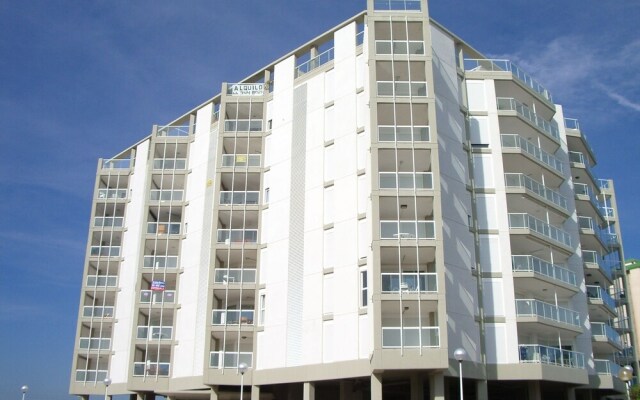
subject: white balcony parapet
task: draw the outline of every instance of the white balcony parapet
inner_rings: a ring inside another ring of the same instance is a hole
[[[584,357],[583,353],[573,351],[565,350],[559,348],[535,344],[519,344],[520,363],[534,363],[554,365],[563,367],[585,369]]]
[[[117,285],[118,275],[87,275],[86,286],[89,287],[116,287]]]
[[[156,290],[141,290],[140,295],[140,303],[145,304],[171,304],[175,303],[176,291],[174,290],[154,291]]]
[[[424,54],[424,41],[408,40],[375,40],[375,46],[376,54],[381,55],[404,55],[408,54],[415,55],[420,55]]]
[[[378,127],[378,141],[381,142],[408,142],[406,143],[430,142],[430,131],[429,126],[393,126],[383,125]]]
[[[94,217],[94,227],[112,227],[119,228],[123,227],[124,223],[124,217]]]
[[[176,269],[178,266],[178,256],[161,256],[145,255],[143,261],[143,268],[168,269]]]
[[[501,142],[502,148],[509,148],[518,149],[523,151],[554,170],[562,174],[564,170],[563,163],[557,158],[531,142],[516,134],[501,134]]]
[[[149,361],[145,362],[134,362],[134,367],[133,376],[157,376],[168,377],[170,372],[170,363],[166,362],[152,362]]]
[[[110,349],[111,345],[111,338],[101,338],[79,337],[79,348],[85,350],[106,350]]]
[[[435,239],[435,221],[380,221],[380,239]]]
[[[254,325],[254,310],[250,309],[236,310],[229,310],[214,309],[212,312],[212,325]]]
[[[136,337],[137,339],[152,340],[172,340],[173,326],[137,326],[137,332]]]
[[[538,233],[550,239],[566,246],[571,247],[571,240],[570,235],[566,232],[526,213],[508,213],[509,221],[509,229],[529,229]]]
[[[580,314],[576,311],[534,299],[516,299],[516,315],[520,317],[538,317],[577,327],[581,327],[581,319]]]
[[[410,81],[377,81],[377,92],[379,97],[427,97],[427,82]]]
[[[184,158],[158,158],[153,160],[153,170],[185,170],[187,165],[187,160]]]
[[[379,172],[379,185],[380,189],[421,189],[428,190],[433,189],[433,174],[430,172]]]
[[[381,273],[382,283],[382,293],[399,293],[436,292],[438,291],[437,278],[437,273],[421,273],[403,272],[402,274],[396,273]]]
[[[440,346],[439,333],[439,327],[435,326],[424,326],[422,327],[382,327],[382,344],[383,348],[412,348],[429,347],[436,348]]]
[[[531,123],[556,141],[560,141],[559,130],[557,124],[554,120],[549,121],[536,114],[527,106],[512,98],[503,98],[499,97],[497,100],[497,106],[498,110],[507,111],[516,111],[517,114]]]
[[[230,284],[235,284],[256,283],[256,268],[225,268],[227,269],[215,268],[214,281],[215,283]]]
[[[465,71],[480,71],[503,72],[511,72],[513,76],[544,98],[549,104],[553,104],[553,99],[551,93],[543,86],[522,69],[510,60],[502,59],[464,59],[464,67]]]
[[[511,188],[523,188],[533,193],[542,198],[555,204],[561,208],[568,210],[567,199],[556,191],[545,186],[541,183],[521,173],[504,173],[506,187]]]
[[[184,190],[156,189],[152,189],[150,192],[150,201],[182,201],[184,197]]]
[[[607,375],[617,377],[621,367],[617,364],[609,360],[603,359],[594,359],[594,364],[595,370],[598,375]]]
[[[250,368],[252,367],[253,353],[251,352],[242,352],[220,351],[211,351],[210,356],[209,367],[218,369],[231,368],[238,368],[239,364],[244,363]]]
[[[591,322],[591,326],[592,336],[595,338],[603,338],[606,340],[610,341],[616,345],[621,348],[622,346],[622,341],[619,333],[614,330],[611,326],[605,323],[597,322]]]
[[[107,378],[108,370],[98,370],[76,369],[75,382],[97,382],[102,383],[105,378]]]
[[[217,242],[226,244],[237,243],[257,243],[258,235],[258,229],[217,229]]]
[[[99,246],[90,246],[90,256],[107,257],[119,257],[121,248],[120,246],[103,246],[97,245]]]
[[[183,126],[164,126],[158,127],[157,132],[157,136],[162,137],[185,137],[189,136],[189,128],[188,124]]]
[[[326,50],[319,54],[315,57],[310,59],[307,61],[302,63],[296,67],[295,72],[295,79],[333,60],[334,58],[334,47]]]
[[[126,199],[127,197],[128,189],[114,189],[100,188],[102,189],[98,189],[98,199]]]
[[[222,154],[222,167],[261,167],[261,154]]]
[[[258,205],[260,192],[258,191],[220,191],[220,205]]]
[[[577,287],[576,275],[574,272],[536,257],[529,255],[512,255],[512,268],[514,272],[530,272],[554,279],[573,286]]]
[[[615,300],[603,289],[599,286],[595,285],[586,285],[586,294],[589,299],[599,300],[603,302],[603,303],[608,309],[614,313],[616,313],[616,309]]]

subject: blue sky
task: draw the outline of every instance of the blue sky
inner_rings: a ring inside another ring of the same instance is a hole
[[[365,8],[365,0],[281,0],[205,1],[139,0],[134,2],[89,1],[6,0],[0,3],[0,129],[4,143],[0,148],[0,284],[0,399],[19,399],[21,384],[30,385],[29,400],[59,400],[69,398],[67,392],[92,194],[97,159],[114,155],[150,133],[152,124],[164,124],[218,93],[222,81],[236,82],[275,59]],[[627,257],[640,257],[640,182],[637,166],[640,148],[640,1],[567,0],[560,2],[432,0],[431,16],[486,55],[513,59],[551,90],[556,101],[565,106],[565,116],[578,118],[590,140],[601,166],[595,169],[597,176],[615,178]]]

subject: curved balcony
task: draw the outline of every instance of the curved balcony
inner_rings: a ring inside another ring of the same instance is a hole
[[[518,319],[518,323],[545,323],[557,328],[563,328],[571,331],[575,333],[582,333],[581,315],[576,311],[534,299],[516,299],[516,315]]]
[[[595,353],[608,353],[622,350],[623,346],[622,340],[619,333],[614,330],[610,325],[600,322],[591,322],[591,328],[593,344],[593,349]]]
[[[617,317],[617,312],[615,306],[615,301],[602,287],[593,285],[586,285],[586,293],[590,306],[590,315],[596,319],[607,320],[612,317]]]
[[[560,208],[563,212],[568,213],[567,199],[556,191],[547,187],[541,183],[521,173],[504,173],[505,183],[506,189],[522,189],[541,199],[551,203]]]
[[[526,229],[536,233],[549,240],[567,248],[571,250],[571,239],[569,234],[562,230],[526,213],[509,213],[508,216],[510,230]],[[518,232],[511,232],[512,234]]]
[[[554,365],[563,367],[585,369],[584,357],[583,353],[561,349],[553,347],[535,344],[523,344],[519,346],[520,363],[536,363]]]
[[[538,115],[527,106],[513,98],[505,98],[497,97],[497,109],[500,111],[515,111],[518,116],[535,126],[547,136],[557,143],[560,141],[559,130],[557,124],[554,120],[548,121]]]
[[[521,136],[516,134],[501,134],[501,141],[505,170],[507,172],[511,171],[539,175],[541,166],[551,172],[546,178],[546,183],[555,186],[560,186],[565,179],[564,172],[564,167],[562,161]]]
[[[526,278],[537,278],[557,285],[559,294],[566,296],[570,296],[578,291],[576,276],[574,272],[536,257],[529,255],[512,255],[512,268],[515,278],[519,278],[516,284],[526,290],[532,291],[538,289],[540,283],[535,281],[528,283]],[[521,285],[520,281],[524,281]]]
[[[612,282],[612,272],[598,252],[589,250],[582,250],[582,256],[587,284],[591,284],[597,282]]]

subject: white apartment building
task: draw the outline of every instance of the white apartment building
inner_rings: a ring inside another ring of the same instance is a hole
[[[107,395],[130,395],[140,400],[161,396],[173,399],[240,399],[241,385],[246,399],[458,399],[460,366],[465,399],[596,399],[623,394],[625,385],[616,377],[621,364],[636,363],[624,292],[624,274],[620,274],[622,251],[611,181],[598,181],[591,170],[596,158],[576,120],[567,119],[544,87],[508,60],[489,60],[429,17],[427,0],[368,0],[366,10],[282,57],[239,83],[224,83],[219,94],[164,126],[154,126],[151,134],[119,154],[98,163],[69,393],[85,398],[105,395],[104,379],[111,379]],[[452,354],[457,348],[467,352],[460,365]]]

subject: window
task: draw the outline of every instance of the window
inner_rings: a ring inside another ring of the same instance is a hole
[[[360,303],[360,307],[367,307],[368,303],[368,287],[367,274],[367,270],[361,270],[360,273],[360,290],[361,294]]]
[[[264,293],[260,293],[259,298],[258,322],[258,325],[263,326],[265,321],[266,300],[266,294]]]

